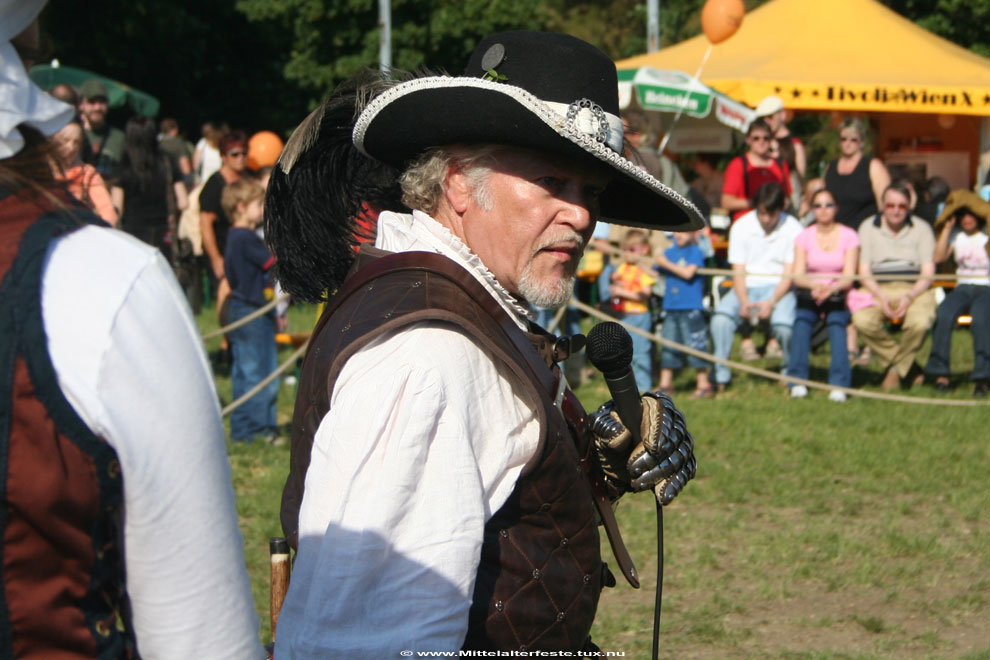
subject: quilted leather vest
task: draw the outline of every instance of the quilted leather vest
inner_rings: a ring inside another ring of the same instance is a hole
[[[440,255],[419,252],[392,254],[364,247],[354,269],[319,321],[302,369],[293,425],[291,466],[282,501],[282,526],[294,548],[298,540],[298,515],[313,437],[328,409],[334,383],[347,358],[376,337],[422,320],[442,320],[463,328],[508,367],[530,400],[537,401],[541,435],[537,458],[528,465],[505,504],[486,523],[465,648],[476,649],[579,650],[585,648],[600,593],[603,570],[591,490],[586,475],[589,448],[581,405],[569,390],[559,407],[554,405],[560,373],[552,363],[553,336],[522,332],[493,298],[468,272]]]
[[[94,218],[60,194],[61,208],[42,198],[24,199],[0,190],[0,422],[0,491],[4,499],[0,515],[0,580],[0,658],[58,659],[63,660],[137,657],[132,638],[118,627],[126,617],[121,537],[122,478],[115,450],[87,428],[62,394],[48,352],[41,311],[41,278],[46,250],[52,238],[72,231]]]

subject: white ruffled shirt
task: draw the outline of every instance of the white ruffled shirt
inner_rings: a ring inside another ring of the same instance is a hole
[[[456,651],[464,643],[485,522],[505,503],[525,465],[534,457],[540,438],[534,403],[521,398],[509,375],[480,344],[454,325],[425,321],[380,337],[351,357],[341,371],[331,397],[331,408],[316,432],[299,517],[300,542],[289,592],[279,620],[276,648],[277,658],[376,659],[399,657],[399,651]],[[494,278],[477,257],[444,227],[424,213],[407,214],[383,213],[379,219],[376,246],[390,251],[429,251],[445,255],[469,271],[524,329],[527,312]]]

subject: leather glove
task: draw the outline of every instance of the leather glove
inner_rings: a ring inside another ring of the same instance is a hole
[[[594,440],[597,455],[613,500],[629,491],[637,492],[653,488],[662,505],[669,504],[695,474],[697,465],[694,453],[694,440],[687,430],[683,414],[675,408],[672,399],[664,393],[649,392],[642,395],[641,443],[632,447],[632,437],[613,409],[612,401],[607,402],[589,417],[589,424]]]

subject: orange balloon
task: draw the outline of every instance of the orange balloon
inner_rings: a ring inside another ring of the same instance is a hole
[[[717,44],[731,37],[740,28],[745,12],[744,0],[707,0],[701,12],[701,22],[704,33],[712,44]]]
[[[248,157],[247,164],[250,169],[255,170],[267,166],[273,166],[276,162],[283,148],[284,144],[277,134],[270,131],[261,131],[256,133],[249,139],[248,146]]]

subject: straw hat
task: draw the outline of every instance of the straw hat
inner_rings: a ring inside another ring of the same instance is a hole
[[[960,189],[951,192],[946,199],[945,206],[936,220],[934,227],[936,234],[940,231],[945,222],[956,213],[959,209],[966,208],[983,221],[984,225],[984,230],[990,233],[990,204],[974,192],[967,189]]]

